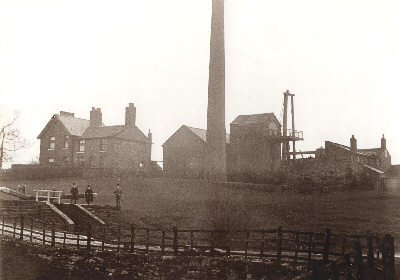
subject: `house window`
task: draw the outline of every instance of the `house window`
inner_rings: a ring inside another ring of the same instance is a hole
[[[48,161],[50,163],[54,163],[54,158],[49,158]]]
[[[100,139],[100,151],[103,152],[107,150],[107,139]]]
[[[69,136],[67,135],[66,134],[64,143],[64,147],[66,150],[69,146]]]
[[[79,152],[84,152],[85,150],[85,140],[80,140],[79,143]]]
[[[55,148],[55,136],[54,136],[50,137],[49,151],[50,150],[54,150]]]

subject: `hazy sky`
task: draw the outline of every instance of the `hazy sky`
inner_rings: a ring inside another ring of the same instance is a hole
[[[206,128],[206,118],[211,8],[211,0],[160,0],[94,1],[76,0],[61,1],[51,0],[0,0],[0,112],[5,118],[15,110],[20,112],[19,127],[32,146],[16,154],[13,162],[29,162],[39,155],[39,142],[36,138],[52,115],[62,110],[74,112],[77,117],[88,118],[91,106],[102,107],[103,121],[106,125],[123,124],[125,107],[132,101],[137,108],[137,125],[146,134],[149,128],[154,133],[153,160],[162,160],[162,145],[182,124],[202,128]],[[355,133],[360,148],[378,147],[383,132],[394,163],[400,163],[400,110],[399,106],[400,24],[400,4],[399,0],[375,1],[348,0],[338,1],[304,0],[299,1],[225,0],[226,62],[226,119],[228,132],[230,122],[239,114],[274,112],[281,121],[283,92],[288,89],[295,94],[296,128],[304,131],[305,141],[296,145],[301,150],[314,150],[329,140],[348,145],[350,136]]]

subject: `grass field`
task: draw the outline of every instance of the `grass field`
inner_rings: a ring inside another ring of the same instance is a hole
[[[318,191],[310,193],[302,193],[292,190],[285,190],[278,186],[267,186],[243,184],[213,184],[203,181],[161,178],[157,179],[130,178],[126,179],[105,179],[75,180],[81,193],[89,183],[98,195],[95,199],[95,204],[116,204],[113,192],[116,183],[120,182],[123,193],[121,205],[125,221],[141,226],[169,229],[175,225],[179,228],[204,229],[218,229],[222,228],[237,229],[256,229],[276,227],[280,225],[287,229],[298,229],[322,231],[330,227],[334,232],[353,233],[364,233],[368,230],[378,233],[392,233],[399,241],[400,237],[400,194],[371,190],[345,190],[341,189],[331,190],[323,194]],[[69,193],[73,179],[55,180],[8,182],[0,182],[0,186],[5,186],[16,189],[18,184],[27,184],[27,193],[32,193],[33,189],[52,189],[53,186]],[[8,197],[1,193],[0,198]]]

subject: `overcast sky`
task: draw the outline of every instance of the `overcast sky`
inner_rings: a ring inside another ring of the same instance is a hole
[[[149,128],[154,133],[153,160],[162,160],[162,144],[183,124],[204,129],[206,125],[211,0],[160,0],[94,1],[76,0],[61,1],[51,0],[0,0],[0,114],[7,118],[13,111],[20,111],[19,126],[30,144],[30,148],[20,151],[14,158],[15,163],[29,162],[39,156],[39,142],[36,138],[52,115],[62,110],[72,112],[78,117],[88,119],[91,106],[102,107],[103,121],[106,125],[123,124],[125,107],[132,101],[137,108],[137,125],[146,134]],[[226,119],[228,133],[230,122],[239,114],[273,112],[282,121],[283,92],[288,89],[295,94],[296,128],[304,131],[304,141],[296,146],[301,150],[313,150],[323,145],[328,140],[348,145],[350,136],[354,133],[360,148],[379,147],[381,135],[385,134],[393,163],[400,163],[400,111],[399,107],[400,23],[400,2],[396,0],[376,1],[346,0],[332,1],[310,0],[293,1],[239,0],[225,0],[226,61]]]

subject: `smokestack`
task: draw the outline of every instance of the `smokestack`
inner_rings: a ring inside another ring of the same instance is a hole
[[[101,126],[102,122],[102,117],[101,108],[98,108],[92,107],[92,109],[90,113],[90,128],[93,128]]]
[[[129,103],[129,105],[130,106],[126,107],[125,118],[125,125],[128,126],[135,126],[136,118],[136,106],[135,108],[134,103]]]
[[[206,146],[205,169],[206,177],[216,180],[226,181],[226,139],[225,116],[225,59],[224,36],[224,0],[212,0],[212,13],[211,26],[210,49],[209,75],[208,94],[207,123]]]
[[[386,140],[384,136],[384,135],[383,133],[381,140],[381,149],[386,150]]]
[[[352,137],[350,139],[350,150],[355,153],[356,151],[357,153],[357,141],[355,137],[354,136],[353,134]]]
[[[151,144],[152,142],[152,134],[150,129],[149,128],[148,135],[148,139]]]

